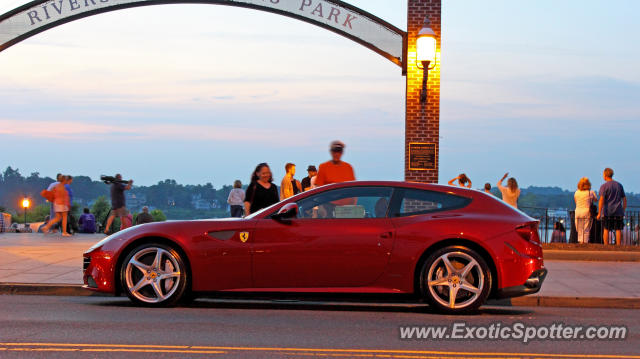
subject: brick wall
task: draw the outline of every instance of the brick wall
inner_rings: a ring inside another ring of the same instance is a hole
[[[439,149],[439,125],[440,103],[440,57],[441,35],[441,0],[408,0],[408,56],[406,98],[405,157],[405,181],[438,183]],[[416,37],[423,25],[426,15],[431,22],[431,27],[437,35],[437,52],[435,69],[429,70],[428,79],[428,96],[426,105],[420,104],[420,94],[422,87],[423,71],[416,66]],[[409,142],[436,143],[436,170],[409,170]]]

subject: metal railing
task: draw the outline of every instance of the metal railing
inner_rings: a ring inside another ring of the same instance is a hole
[[[584,243],[599,244],[603,244],[603,236],[608,244],[616,244],[616,229],[619,229],[621,237],[620,244],[625,245],[640,245],[640,208],[634,207],[628,207],[623,217],[598,220],[594,217],[584,218],[575,218],[575,211],[564,209],[556,209],[532,207],[520,207],[519,209],[526,213],[530,216],[540,221],[539,228],[539,235],[542,243],[583,243],[579,240],[584,239]],[[582,235],[577,232],[580,230],[584,231]],[[607,231],[605,235],[605,227],[607,227]]]

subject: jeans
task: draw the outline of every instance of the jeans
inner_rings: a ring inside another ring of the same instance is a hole
[[[230,208],[231,217],[235,217],[240,218],[242,217],[244,213],[244,209],[243,206],[239,205],[231,205]]]

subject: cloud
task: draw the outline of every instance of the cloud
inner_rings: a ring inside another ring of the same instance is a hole
[[[578,119],[583,123],[587,121],[595,123],[605,120],[631,118],[637,118],[640,114],[640,83],[608,77],[528,78],[499,79],[489,83],[483,83],[479,81],[456,81],[443,85],[443,96],[442,107],[443,117],[458,121],[473,120],[489,120],[497,118],[515,118],[562,121]]]
[[[110,123],[100,123],[81,121],[60,121],[5,119],[0,119],[0,135],[4,135],[42,141],[51,140],[131,143],[139,141],[156,141],[166,143],[177,141],[230,143],[236,144],[240,141],[247,143],[253,148],[257,146],[270,146],[275,148],[297,146],[306,146],[317,142],[318,138],[330,137],[337,133],[352,133],[354,138],[371,139],[388,137],[395,130],[384,124],[373,122],[364,130],[359,121],[341,124],[338,132],[333,124],[320,122],[315,118],[305,123],[293,123],[288,119],[278,122],[265,118],[261,127],[243,124],[216,123],[212,124],[182,123],[156,123],[152,121],[121,121]],[[308,126],[316,124],[314,131],[308,131]],[[402,131],[396,131],[398,136]]]

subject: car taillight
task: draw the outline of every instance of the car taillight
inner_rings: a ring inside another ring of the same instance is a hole
[[[537,242],[538,240],[538,222],[530,222],[532,223],[527,223],[516,228],[516,232],[524,239],[528,241],[533,241]]]

